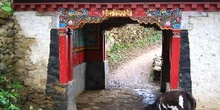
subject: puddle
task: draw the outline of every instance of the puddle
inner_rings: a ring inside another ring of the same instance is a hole
[[[133,89],[135,92],[136,93],[140,96],[142,100],[145,105],[153,104],[157,97],[160,93],[159,91],[155,91],[143,89]]]

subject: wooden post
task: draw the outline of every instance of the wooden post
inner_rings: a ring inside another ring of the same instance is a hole
[[[68,66],[69,68],[68,64],[69,66],[68,59],[68,42],[67,29],[59,29],[59,52],[60,68],[60,83],[63,84],[67,84],[69,80],[69,76],[68,73],[69,75],[68,68],[69,70]]]
[[[179,68],[180,52],[180,30],[173,30],[172,44],[171,47],[171,64],[170,79],[170,89],[178,89],[179,87]]]
[[[68,69],[69,67],[68,71],[69,77],[69,81],[72,80],[73,80],[73,63],[72,54],[73,46],[72,37],[74,33],[74,29],[69,29],[68,32]]]

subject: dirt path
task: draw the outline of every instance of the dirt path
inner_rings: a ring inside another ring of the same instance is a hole
[[[161,50],[162,52],[161,46],[157,46],[149,49],[145,49],[145,52],[141,55],[125,63],[118,67],[119,68],[115,70],[108,74],[108,88],[119,88],[140,89],[158,89],[158,85],[156,85],[156,83],[151,82],[150,79],[151,68],[154,56],[157,55],[161,55]]]
[[[77,99],[77,109],[80,110],[144,110],[144,107],[150,104],[152,104],[159,93],[159,85],[155,83],[150,81],[150,72],[152,64],[153,58],[156,54],[160,55],[161,53],[161,46],[148,49],[143,50],[145,51],[137,51],[139,52],[137,57],[123,64],[113,71],[108,75],[108,85],[106,90],[86,91],[81,94]]]
[[[93,90],[95,91],[89,90],[91,91],[86,91],[77,98],[77,110],[144,110],[144,106],[145,106],[142,101],[138,94],[137,94],[130,90],[120,89],[115,89],[111,90]]]

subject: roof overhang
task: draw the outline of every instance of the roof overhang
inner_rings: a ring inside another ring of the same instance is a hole
[[[198,2],[196,3],[201,2],[219,2],[219,0],[15,0],[12,2],[17,3],[44,3],[59,2],[76,2],[80,3],[84,2],[85,4],[85,2],[94,3],[123,3],[132,2],[134,3],[143,2],[147,3],[146,2],[150,3],[148,2]]]
[[[89,10],[106,9],[129,9],[133,10],[140,9],[146,9],[144,10],[151,9],[164,9],[179,8],[183,10],[184,11],[219,11],[220,9],[220,2],[151,2],[133,3],[134,2],[126,3],[92,3],[74,2],[55,2],[51,3],[14,3],[13,6],[14,10],[17,11],[39,11],[43,12],[48,11],[58,11],[59,8],[72,9],[78,9],[85,8]]]

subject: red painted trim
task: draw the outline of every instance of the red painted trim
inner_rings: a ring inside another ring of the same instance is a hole
[[[83,51],[79,52],[73,52],[72,55],[72,64],[73,66],[77,66],[77,65],[82,63],[85,62],[85,52]]]
[[[59,52],[60,68],[60,83],[63,84],[67,84],[69,80],[68,69],[69,65],[68,67],[69,63],[68,65],[68,38],[66,33],[66,29],[59,29]]]
[[[86,50],[85,53],[85,60],[86,62],[99,61],[103,61],[103,53],[101,49],[99,50]]]
[[[171,64],[170,79],[170,89],[178,89],[179,87],[179,68],[180,52],[180,36],[174,34],[172,39],[171,52]],[[174,33],[180,33],[180,30],[173,30]]]
[[[73,9],[78,9],[83,8],[92,9],[96,8],[97,9],[129,9],[134,10],[137,8],[142,8],[145,10],[149,9],[150,8],[159,9],[164,8],[162,9],[173,8],[180,8],[184,10],[182,11],[219,11],[220,9],[220,2],[158,2],[140,3],[82,3],[68,2],[62,3],[63,2],[59,3],[14,3],[13,5],[13,9],[16,11],[27,11],[31,10],[36,11],[56,11],[60,8]]]

